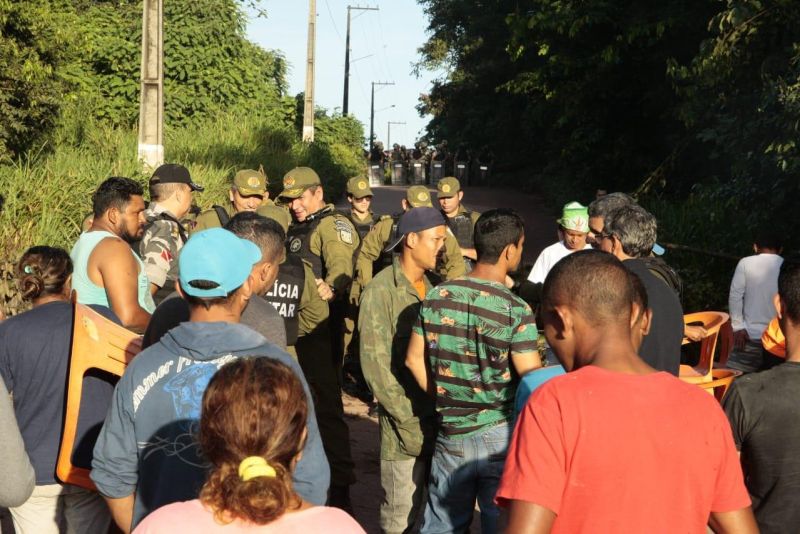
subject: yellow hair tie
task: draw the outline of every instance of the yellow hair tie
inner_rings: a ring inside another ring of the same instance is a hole
[[[251,456],[242,460],[239,466],[238,473],[240,477],[243,481],[248,481],[254,478],[261,477],[276,477],[276,470],[262,457],[256,456]]]

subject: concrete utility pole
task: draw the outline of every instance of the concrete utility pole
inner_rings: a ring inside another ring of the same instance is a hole
[[[140,110],[138,144],[138,159],[151,171],[163,163],[164,159],[163,134],[163,0],[144,0],[143,5],[141,75]]]
[[[378,11],[379,7],[368,7],[353,6],[347,5],[347,12],[346,48],[345,59],[344,87],[343,94],[342,116],[347,116],[349,107],[349,79],[350,57],[351,10],[360,10],[364,11],[371,10]]]
[[[302,138],[304,142],[314,142],[314,78],[315,62],[314,58],[315,52],[315,35],[316,13],[316,0],[309,0],[308,42],[307,49],[307,62],[303,125]]]
[[[406,122],[391,121],[387,121],[387,150],[391,145],[391,126],[392,124],[399,125],[406,125]]]
[[[395,85],[395,82],[371,82],[372,86],[371,91],[371,102],[370,125],[370,134],[368,146],[368,150],[371,150],[372,148],[375,137],[374,132],[374,101],[375,85],[383,86],[390,85]]]

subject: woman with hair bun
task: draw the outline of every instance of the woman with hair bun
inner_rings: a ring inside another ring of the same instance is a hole
[[[260,533],[299,533],[322,532],[328,534],[365,533],[356,521],[339,508],[316,507],[300,498],[292,489],[292,472],[300,457],[306,437],[307,403],[301,383],[286,365],[268,358],[241,358],[220,368],[210,381],[203,398],[199,435],[199,443],[205,457],[211,464],[210,472],[198,499],[171,504],[160,508],[145,518],[135,530],[134,534],[185,532]]]
[[[40,534],[59,533],[65,522],[69,532],[106,532],[110,523],[110,516],[104,501],[99,495],[79,487],[61,483],[54,477],[63,424],[73,316],[73,308],[70,302],[72,263],[66,250],[47,246],[36,246],[25,252],[15,268],[19,291],[24,300],[32,304],[32,309],[0,322],[0,374],[13,399],[14,410],[26,451],[35,472],[35,487],[29,499],[20,506],[9,508],[17,534]],[[87,465],[82,451],[91,451],[91,427],[102,423],[108,410],[113,389],[112,385],[97,378],[87,377],[84,382],[84,397],[91,401],[83,403],[76,442],[80,444],[75,461]],[[107,309],[97,307],[98,311],[113,319],[113,314]]]

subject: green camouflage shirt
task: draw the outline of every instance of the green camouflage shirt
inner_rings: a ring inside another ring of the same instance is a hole
[[[185,231],[170,213],[158,204],[152,203],[145,212],[146,222],[145,231],[139,245],[139,253],[144,263],[146,273],[150,282],[161,288],[169,281],[175,281],[178,277],[178,263],[177,259],[184,242]],[[174,288],[168,287],[170,292]],[[165,214],[168,218],[161,215]]]
[[[488,426],[512,420],[515,394],[519,379],[511,362],[511,355],[537,351],[537,330],[531,308],[500,283],[465,276],[442,284],[427,293],[413,331],[425,338],[426,355],[430,361],[437,392],[436,409],[442,417],[440,433],[452,438],[465,437],[483,430]]]

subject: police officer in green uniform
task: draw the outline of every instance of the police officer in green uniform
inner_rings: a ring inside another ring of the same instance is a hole
[[[244,169],[236,173],[229,194],[229,201],[225,206],[215,205],[211,208],[200,213],[196,218],[192,227],[192,233],[210,228],[223,226],[237,213],[244,211],[256,211],[259,206],[272,204],[267,189],[268,179],[263,170]]]
[[[467,272],[471,271],[477,258],[473,237],[475,223],[480,216],[479,212],[467,210],[461,203],[464,193],[458,180],[452,176],[441,179],[437,185],[437,198],[442,212],[445,216],[450,230],[457,239]]]
[[[356,262],[356,276],[351,293],[351,299],[362,291],[380,269],[392,264],[392,254],[383,252],[387,245],[396,232],[399,219],[402,214],[410,209],[418,207],[432,207],[431,197],[427,187],[419,185],[407,188],[406,198],[401,200],[402,212],[380,220],[363,240]],[[449,280],[465,274],[465,269],[458,243],[452,234],[448,233],[445,238],[444,253],[435,272],[443,279]],[[380,266],[374,264],[378,259],[382,260]]]
[[[341,326],[344,314],[345,297],[352,281],[354,253],[360,242],[358,234],[348,218],[336,211],[334,205],[325,203],[320,178],[312,168],[298,167],[287,172],[283,179],[283,190],[279,197],[287,206],[292,216],[292,222],[287,233],[287,257],[297,256],[308,263],[314,278],[314,291],[330,305],[330,318],[313,325],[305,325],[309,332],[298,337],[295,347],[298,359],[315,397],[316,413],[323,443],[331,468],[331,484],[329,504],[346,509],[350,508],[349,487],[355,480],[354,467],[351,455],[348,428],[345,422],[341,394],[342,335]],[[334,347],[335,339],[340,344]]]

